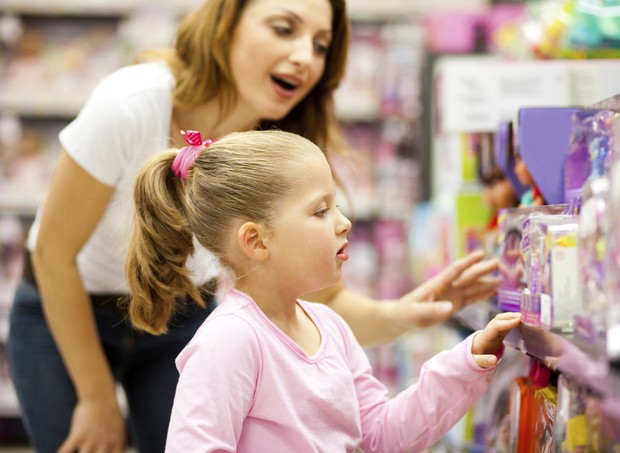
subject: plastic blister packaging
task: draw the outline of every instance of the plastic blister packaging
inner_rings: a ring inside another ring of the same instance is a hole
[[[565,204],[549,205],[514,208],[508,208],[500,210],[498,217],[499,268],[500,276],[500,283],[498,291],[498,309],[505,311],[520,311],[521,295],[526,286],[523,257],[521,251],[521,242],[523,235],[523,223],[529,216],[549,214],[561,214],[567,211],[569,205]]]
[[[577,249],[577,240],[579,225],[577,217],[564,219],[556,224],[548,225],[546,232],[543,253],[542,286],[540,304],[540,316],[541,326],[553,330],[565,332],[573,332],[575,328],[575,315],[583,313],[581,282],[579,277]]]
[[[556,215],[534,215],[526,218],[523,224],[522,254],[526,279],[526,287],[523,291],[521,297],[521,304],[522,322],[527,325],[536,326],[541,326],[540,309],[541,293],[543,293],[544,248],[548,227],[551,225],[559,225],[568,221],[574,222],[577,217],[563,214]]]
[[[605,334],[605,308],[606,304],[604,290],[607,219],[607,203],[609,192],[609,180],[606,176],[589,180],[584,186],[584,193],[579,221],[578,250],[579,273],[582,285],[584,309],[584,315],[578,323],[582,326],[581,333],[588,338],[595,338]]]

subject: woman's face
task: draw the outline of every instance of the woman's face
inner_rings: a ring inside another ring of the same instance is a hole
[[[306,96],[319,80],[324,72],[326,57],[332,38],[332,9],[328,0],[251,0],[242,13],[233,35],[230,51],[230,64],[234,81],[238,94],[237,109],[246,109],[246,115],[254,115],[260,120],[275,120],[282,119]]]

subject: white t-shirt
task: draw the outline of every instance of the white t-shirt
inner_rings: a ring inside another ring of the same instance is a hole
[[[60,132],[59,137],[62,146],[79,166],[101,183],[115,188],[115,192],[100,222],[78,256],[78,267],[87,291],[92,294],[127,292],[128,288],[124,272],[125,254],[131,230],[133,214],[133,181],[139,169],[151,156],[170,147],[169,135],[172,107],[172,91],[176,82],[164,62],[154,62],[125,67],[105,77],[96,87],[78,116]],[[203,282],[217,275],[218,267],[214,257],[201,247],[196,247],[196,252],[187,265],[194,270],[195,282]],[[41,212],[39,210],[29,235],[28,247],[32,250],[36,242]],[[66,215],[81,215],[69,211]]]

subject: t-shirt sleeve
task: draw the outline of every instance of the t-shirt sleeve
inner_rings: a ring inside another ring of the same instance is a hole
[[[168,432],[166,452],[234,452],[241,434],[243,423],[252,406],[256,386],[260,376],[261,355],[255,332],[247,322],[233,315],[222,315],[215,318],[210,318],[193,339],[177,358],[177,366],[180,373]]]
[[[125,97],[119,87],[123,80],[117,73],[104,78],[96,87],[75,119],[60,131],[59,138],[61,145],[76,162],[81,167],[92,176],[105,185],[114,186],[121,178],[131,157],[132,133],[136,133],[134,126],[135,116],[131,114],[132,100]]]

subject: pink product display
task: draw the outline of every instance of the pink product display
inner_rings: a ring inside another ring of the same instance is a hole
[[[577,320],[577,327],[584,337],[593,339],[605,334],[605,316],[606,299],[604,291],[606,246],[605,242],[607,231],[607,201],[609,193],[609,180],[606,176],[587,181],[583,188],[584,193],[579,223],[578,253],[579,273],[583,293],[584,315]]]
[[[582,196],[585,183],[590,179],[602,177],[608,173],[614,145],[614,123],[617,119],[618,114],[610,110],[584,110],[576,111],[572,116],[572,130],[565,164],[564,185],[564,198],[567,202],[576,197]]]
[[[610,184],[608,197],[607,214],[607,232],[605,236],[606,255],[605,262],[605,278],[604,282],[606,305],[605,310],[607,355],[612,363],[620,366],[620,157],[618,152],[614,151],[609,176]],[[620,134],[620,125],[617,120],[614,126],[616,135]]]
[[[424,22],[426,33],[426,46],[431,52],[444,53],[470,53],[475,50],[481,35],[484,31],[486,19],[484,13],[478,12],[442,12],[429,15]]]
[[[421,116],[422,110],[420,102],[420,75],[422,67],[423,49],[422,29],[416,24],[386,24],[354,23],[346,73],[342,82],[336,93],[336,106],[343,118],[365,120],[393,116],[409,120],[415,120]]]
[[[380,110],[381,76],[381,69],[383,62],[383,49],[380,34],[381,28],[375,25],[353,26],[346,74],[335,95],[337,107],[345,118],[375,118]]]
[[[88,92],[101,77],[122,65],[125,61],[122,47],[119,43],[116,34],[116,27],[113,22],[105,21],[95,24],[71,20],[67,20],[60,23],[56,22],[52,25],[34,22],[28,26],[10,51],[4,76],[7,89],[23,92],[26,97],[41,92],[65,93],[75,95],[76,91]]]
[[[499,269],[500,277],[500,283],[498,291],[498,308],[503,311],[520,311],[521,299],[521,294],[526,285],[523,261],[521,251],[522,230],[524,220],[532,215],[553,214],[563,214],[569,206],[564,204],[550,205],[517,208],[506,208],[499,211],[498,216]]]
[[[407,231],[403,222],[392,220],[382,220],[375,223],[374,240],[378,251],[380,263],[381,264],[377,282],[376,296],[380,299],[398,299],[411,288],[411,265],[408,250],[408,242]]]
[[[350,258],[346,266],[343,267],[343,276],[348,286],[354,290],[366,295],[371,296],[375,293],[375,287],[379,272],[379,257],[376,246],[373,241],[371,224],[367,223],[357,223],[354,227],[349,235],[349,242],[348,253]]]

